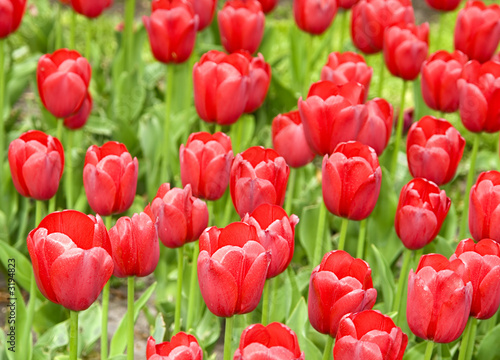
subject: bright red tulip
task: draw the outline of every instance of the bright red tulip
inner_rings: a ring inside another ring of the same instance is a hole
[[[352,360],[354,356],[358,359],[400,360],[402,360],[408,341],[408,336],[398,327],[394,323],[390,317],[373,310],[366,310],[361,312],[348,314],[341,319],[338,330],[334,350],[334,358],[337,360]]]
[[[76,12],[89,18],[95,18],[99,16],[104,10],[112,5],[113,0],[71,0],[71,6]]]
[[[47,200],[53,197],[56,193],[63,173],[64,163],[64,152],[63,147],[58,139],[37,130],[32,130],[23,134],[9,144],[8,157],[12,179],[16,190],[23,196],[33,198],[37,200]]]
[[[85,158],[85,163],[83,173],[83,183],[89,204],[93,211],[102,216],[106,216],[126,211],[132,205],[136,192],[138,172],[138,161],[136,157],[132,158],[125,145],[114,141],[109,141],[100,147],[93,145],[88,148]]]
[[[266,326],[259,324],[250,325],[242,333],[239,346],[234,355],[234,360],[269,359],[292,360],[305,360],[304,352],[301,352],[296,334],[288,327],[282,323],[274,322]]]
[[[239,53],[243,55],[248,59],[249,65],[249,70],[248,74],[250,80],[248,90],[248,97],[245,109],[245,113],[251,113],[258,109],[261,106],[265,99],[268,91],[271,80],[271,68],[260,52],[256,57],[252,57],[247,51],[239,51]]]
[[[456,9],[459,5],[461,1],[462,0],[426,0],[426,3],[432,8],[436,10],[443,11],[452,11]]]
[[[113,261],[111,255],[111,247],[107,230],[98,214],[95,218],[73,210],[66,210],[47,215],[36,228],[31,231],[27,239],[27,246],[32,262],[36,282],[43,295],[49,300],[73,311],[79,311],[87,309],[97,298],[113,272]]]
[[[331,24],[337,12],[337,0],[293,0],[293,8],[294,18],[297,25],[302,31],[317,35],[322,34]]]
[[[195,13],[199,19],[198,28],[198,32],[203,30],[211,24],[215,10],[217,6],[217,0],[188,0],[192,5],[193,9]]]
[[[173,336],[170,342],[166,341],[156,345],[156,342],[152,336],[148,337],[146,352],[146,360],[153,360],[203,360],[203,351],[194,336],[183,332],[180,332]]]
[[[257,306],[261,297],[271,257],[270,252],[265,250],[257,241],[257,233],[254,227],[241,222],[235,222],[222,229],[214,227],[206,229],[200,237],[200,252],[197,264],[199,283],[202,296],[209,310],[214,314],[221,317],[230,317],[236,314],[244,314],[253,311]]]
[[[346,10],[351,9],[354,5],[360,1],[361,0],[337,0],[337,4],[339,8],[342,8]]]
[[[309,89],[307,96],[307,98],[314,96],[318,96],[324,100],[327,100],[329,97],[339,95],[343,97],[348,100],[350,104],[355,105],[364,103],[365,88],[362,84],[355,81],[350,81],[342,85],[338,85],[331,81],[327,80],[322,80],[312,84]]]
[[[241,153],[236,156],[231,169],[230,180],[230,191],[233,203],[238,214],[242,217],[247,213],[251,213],[255,209],[262,203],[268,203],[283,206],[290,169],[286,163],[285,159],[272,149],[266,149],[260,146],[254,146]]]
[[[86,123],[89,117],[92,110],[93,105],[93,101],[89,92],[86,97],[79,109],[76,113],[64,119],[63,122],[64,126],[70,129],[75,130],[83,127]]]
[[[373,287],[370,267],[364,260],[352,258],[347,252],[340,250],[334,250],[324,255],[321,263],[313,271],[310,279],[308,301],[308,312],[311,325],[318,331],[324,334],[328,334],[332,337],[336,337],[340,320],[345,314],[371,309],[376,302],[377,290]]]
[[[266,14],[271,12],[277,5],[279,0],[259,0],[259,3],[260,1],[264,13]]]
[[[496,171],[488,171],[480,174],[475,184],[472,186],[470,194],[469,217],[469,229],[472,236],[476,241],[487,238],[492,239],[500,243],[500,229],[497,225],[500,217],[500,173]]]
[[[0,39],[4,38],[17,30],[21,23],[24,13],[26,6],[26,0],[0,0]]]
[[[355,141],[351,141],[346,143],[340,143],[330,157],[325,155],[322,166],[322,189],[324,202],[328,210],[335,215],[353,220],[362,220],[369,216],[376,204],[381,187],[382,173],[377,156],[374,150],[368,146]]]

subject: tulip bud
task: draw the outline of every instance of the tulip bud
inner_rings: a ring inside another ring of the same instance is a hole
[[[364,103],[365,99],[364,100],[365,89],[362,84],[355,81],[350,81],[342,85],[338,85],[331,81],[327,80],[322,80],[312,84],[309,89],[307,96],[307,98],[314,96],[318,96],[324,100],[327,100],[329,97],[339,95],[343,97],[349,101],[353,105],[355,105]]]
[[[259,0],[260,3],[265,14],[270,13],[277,5],[279,0]]]
[[[21,23],[24,13],[26,6],[27,0],[0,0],[1,17],[0,26],[0,39],[6,38],[9,35],[17,30]]]
[[[104,10],[112,5],[112,0],[71,0],[71,5],[76,12],[89,18],[95,18],[99,16]]]
[[[326,31],[326,30],[331,24],[337,12],[337,0],[327,0],[323,1],[315,0],[293,0],[293,8],[294,18],[297,25],[302,31],[307,32],[313,35],[319,35]]]
[[[351,9],[354,5],[360,1],[361,0],[337,0],[337,3],[338,7],[346,10]]]
[[[488,171],[480,174],[476,182],[472,187],[470,193],[469,218],[469,227],[472,237],[477,241],[487,238],[500,242],[500,229],[497,225],[497,221],[500,211],[500,172],[494,171]]]
[[[459,5],[461,1],[462,0],[426,0],[426,3],[432,8],[439,11],[452,11],[456,9]]]
[[[156,342],[152,336],[148,337],[146,352],[146,359],[149,360],[176,359],[203,360],[203,351],[194,336],[183,332],[180,332],[173,336],[170,342],[166,341],[156,345]]]
[[[216,6],[217,6],[217,0],[188,0],[191,4],[193,8],[195,14],[198,16],[199,20],[198,27],[197,31],[199,32],[203,30],[210,25],[212,21]]]
[[[248,59],[249,65],[249,78],[248,97],[245,109],[245,113],[251,113],[258,109],[261,106],[265,99],[268,91],[271,80],[271,68],[260,52],[256,57],[252,57],[247,51],[239,51],[239,53],[243,55]]]

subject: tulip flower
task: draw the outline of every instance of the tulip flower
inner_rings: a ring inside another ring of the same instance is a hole
[[[408,341],[408,336],[398,327],[394,323],[390,317],[373,310],[366,310],[361,312],[348,314],[341,319],[338,330],[334,351],[334,358],[337,360],[352,360],[355,353],[358,359],[387,359],[402,360]]]
[[[44,296],[51,301],[74,311],[86,310],[98,297],[102,289],[113,273],[113,261],[111,255],[111,247],[107,231],[99,215],[95,217],[72,210],[66,210],[61,212],[55,212],[46,216],[37,227],[30,232],[27,239],[27,246],[33,265],[33,269],[37,285]]]
[[[369,146],[374,149],[378,156],[380,156],[387,146],[393,129],[393,108],[391,104],[384,99],[376,98],[361,105],[357,105],[356,117],[350,124],[358,127],[358,132],[352,140],[356,140],[361,143]]]
[[[239,53],[243,55],[248,59],[249,65],[249,78],[248,97],[245,108],[245,113],[251,113],[258,109],[261,106],[265,99],[268,91],[271,80],[271,68],[260,52],[256,57],[252,57],[247,51],[239,51]]]
[[[197,31],[199,32],[203,30],[210,25],[212,21],[216,6],[217,6],[217,0],[188,0],[191,4],[195,13],[199,17],[198,27]]]
[[[248,360],[258,358],[289,360],[305,360],[304,352],[301,352],[296,334],[288,327],[282,323],[274,322],[266,326],[259,324],[250,325],[242,333],[239,346],[234,355],[233,360]]]
[[[326,31],[326,30],[331,24],[337,12],[337,0],[327,0],[323,1],[317,0],[293,0],[293,8],[294,18],[297,25],[302,31],[307,32],[313,35],[319,35]]]
[[[426,0],[426,3],[432,8],[439,11],[452,11],[456,9],[459,5],[461,1],[462,0]]]
[[[417,336],[426,340],[431,340],[437,343],[448,343],[457,339],[462,333],[467,323],[469,315],[473,293],[473,288],[469,278],[469,272],[460,260],[450,261],[440,254],[429,254],[422,257],[417,268],[416,272],[410,271],[408,282],[407,311],[407,321],[412,332]]]
[[[257,233],[255,227],[239,222],[231,224],[224,228],[211,227],[205,230],[200,237],[200,253],[197,262],[199,283],[202,296],[209,310],[218,317],[230,317],[236,314],[244,314],[253,311],[257,306],[261,297],[271,257],[270,252],[265,250],[257,241]]]
[[[93,211],[102,216],[125,212],[132,205],[136,192],[138,172],[138,161],[136,157],[132,158],[125,145],[114,141],[109,141],[100,147],[93,145],[88,148],[85,158],[85,163],[83,173],[83,183],[89,204]]]
[[[339,95],[343,97],[348,100],[350,104],[355,105],[364,103],[365,88],[362,84],[355,81],[350,81],[342,85],[338,85],[331,81],[327,80],[322,80],[312,84],[309,89],[307,97],[308,98],[312,96],[317,96],[326,101],[329,97]]]
[[[266,149],[260,146],[256,146],[250,148],[236,156],[231,169],[230,178],[230,190],[232,201],[237,212],[242,218],[246,213],[250,213],[262,203],[268,203],[283,206],[290,169],[286,163],[285,159],[272,149]]]
[[[222,44],[226,50],[230,53],[240,50],[245,50],[253,54],[259,47],[264,33],[265,17],[260,2],[256,0],[229,0],[224,5],[223,9],[218,12],[218,21]]]
[[[17,30],[21,23],[24,13],[26,6],[27,0],[0,0],[1,17],[0,26],[0,39],[6,38],[9,35]]]
[[[112,5],[113,0],[70,0],[72,8],[78,13],[85,16],[89,18],[95,18],[99,16],[104,10]]]
[[[79,109],[76,113],[64,119],[63,122],[64,126],[70,129],[75,130],[83,127],[86,123],[90,115],[93,105],[93,101],[89,92],[86,97]]]
[[[360,1],[361,0],[337,0],[337,3],[338,7],[346,10],[351,9],[354,5]]]
[[[13,182],[16,189],[22,196],[33,198],[37,200],[47,200],[51,198],[56,194],[63,171],[64,165],[64,150],[59,140],[40,131],[32,130],[23,134],[9,144],[8,157]]]
[[[192,335],[180,332],[173,336],[170,342],[167,341],[157,344],[153,337],[151,336],[147,339],[146,356],[147,360],[181,359],[198,360],[203,360],[203,351],[199,345],[196,338]]]
[[[413,124],[408,132],[407,141],[407,154],[409,171],[414,178],[420,177],[427,179],[439,185],[445,184],[451,181],[455,175],[459,163],[462,157],[465,145],[465,140],[455,128],[450,123],[443,119],[438,119],[432,116],[424,116],[421,120]]]
[[[260,3],[262,7],[263,12],[266,14],[271,12],[277,6],[278,2],[278,0],[259,0]]]
[[[365,310],[371,309],[375,303],[378,292],[373,287],[370,267],[364,260],[352,258],[347,252],[340,250],[335,250],[325,254],[320,264],[313,271],[310,279],[308,301],[308,311],[310,323],[318,332],[329,335],[335,339],[340,320],[344,315]]]
[[[454,39],[455,49],[459,50],[465,53],[470,59],[474,59],[482,63],[491,59],[500,42],[500,5],[494,4],[487,6],[481,1],[467,1],[464,8],[459,13],[456,21]]]
[[[500,210],[500,182],[500,173],[496,171],[488,171],[480,174],[476,182],[472,187],[470,193],[469,222],[469,226],[470,232],[473,238],[478,241],[482,239],[489,238],[494,240],[500,243],[500,228],[496,225]]]

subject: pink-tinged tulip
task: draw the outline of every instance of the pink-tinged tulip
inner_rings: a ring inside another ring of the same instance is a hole
[[[402,188],[397,209],[395,219],[395,229],[397,234],[406,248],[413,250],[420,249],[432,241],[438,234],[450,208],[451,200],[446,195],[445,190],[440,190],[438,186],[432,182],[422,178],[417,178],[412,180]]]
[[[148,206],[145,211],[138,214],[134,214],[132,218],[126,217],[119,218],[116,223],[109,231],[109,235],[112,248],[112,254],[114,265],[114,276],[121,278],[132,276],[144,277],[152,273],[155,269],[158,263],[159,257],[159,245],[156,225],[151,211]]]
[[[272,124],[272,135],[273,147],[286,161],[289,166],[298,168],[304,166],[309,163],[314,159],[315,155],[310,148],[306,140],[302,122],[301,121],[298,109],[288,113],[279,115],[274,118]],[[293,143],[293,147],[289,145]]]
[[[259,324],[250,325],[242,333],[239,346],[234,355],[234,360],[269,359],[292,360],[305,360],[304,352],[301,352],[296,334],[288,327],[282,323],[274,322],[266,326]]]
[[[498,310],[500,303],[500,245],[496,242],[490,239],[484,239],[475,244],[472,239],[461,240],[455,252],[451,257],[450,261],[457,259],[461,260],[469,270],[471,283],[473,288],[473,297],[470,315],[482,320],[491,318]]]
[[[197,31],[199,32],[203,30],[211,24],[215,10],[217,6],[217,0],[188,0],[191,4],[195,13],[199,17],[198,27]]]
[[[76,114],[79,110],[86,98],[91,76],[91,67],[87,60],[76,51],[65,49],[60,49],[51,54],[43,55],[38,62],[37,71],[37,81],[39,94],[43,104],[56,118],[66,118]]]
[[[364,86],[363,103],[366,99],[369,91],[369,87],[372,76],[373,69],[367,65],[362,55],[351,52],[340,53],[338,52],[334,52],[329,55],[327,64],[323,68],[321,72],[321,80],[327,80],[331,81],[337,85],[343,85],[352,81],[360,83]]]
[[[170,184],[164,183],[160,187],[151,205],[152,212],[158,223],[158,234],[160,239],[165,246],[171,248],[177,248],[182,246],[186,243],[196,241],[208,224],[208,219],[209,215],[206,203],[196,197],[192,196],[191,185],[187,184],[184,189],[176,188],[170,189]]]
[[[9,144],[8,157],[12,179],[16,190],[23,196],[33,198],[37,200],[47,200],[53,197],[56,193],[58,189],[64,166],[64,152],[63,147],[58,139],[37,130],[32,130],[23,134]]]
[[[441,50],[431,55],[423,64],[421,71],[421,89],[424,100],[429,107],[435,110],[450,113],[458,110],[459,104],[459,94],[457,85],[457,81],[460,77],[464,66],[468,60],[467,56],[462,52],[457,50],[452,53]]]
[[[469,229],[472,236],[476,241],[487,238],[492,239],[500,243],[500,229],[497,225],[500,218],[500,173],[496,171],[488,171],[480,174],[475,184],[472,186],[470,194],[469,217]]]
[[[260,205],[250,214],[246,214],[242,221],[255,227],[257,232],[257,240],[266,250],[270,250],[271,260],[267,275],[268,279],[275,277],[285,271],[292,259],[294,251],[294,245],[295,225],[299,222],[299,218],[295,215],[288,216],[284,210],[279,206],[265,203]]]
[[[293,0],[293,8],[294,18],[297,25],[302,31],[315,35],[319,35],[326,31],[326,30],[331,24],[337,12],[337,0]]]
[[[351,9],[354,5],[360,1],[361,0],[337,0],[337,3],[338,7],[346,10]]]
[[[467,63],[464,67],[461,77],[457,82],[460,100],[459,109],[460,115],[462,122],[467,129],[472,132],[479,132],[483,131],[492,133],[500,130],[500,64],[492,61],[487,62],[481,65],[478,61],[473,60]]]
[[[354,356],[358,359],[397,360],[402,360],[408,341],[408,336],[398,327],[394,323],[390,317],[373,310],[366,310],[361,312],[351,314],[344,316],[340,322],[337,334],[334,350],[334,358],[337,360],[352,360]]]
[[[280,0],[259,0],[260,3],[262,7],[263,12],[266,14],[271,12],[278,4],[278,1]]]
[[[251,213],[255,209],[261,204],[266,203],[283,206],[290,169],[286,163],[285,159],[272,149],[266,149],[260,146],[256,146],[250,148],[236,156],[231,169],[230,180],[230,192],[234,206],[238,214],[242,217],[247,213]]]
[[[450,123],[443,119],[438,119],[432,116],[425,116],[421,119],[412,125],[408,133],[407,140],[407,155],[409,171],[414,178],[420,177],[431,181],[439,185],[445,184],[451,181],[455,175],[459,163],[462,157],[465,145],[465,140],[458,131]]]
[[[71,0],[71,6],[76,12],[89,18],[95,18],[99,16],[104,10],[112,5],[113,0]]]
[[[270,252],[265,250],[257,241],[257,233],[254,227],[241,222],[230,223],[227,227],[221,229],[214,227],[206,229],[200,237],[200,252],[197,264],[199,283],[202,296],[209,310],[218,317],[230,317],[236,314],[244,314],[253,311],[257,306],[261,297],[271,257]]]
[[[412,269],[409,275],[408,284],[407,307],[407,321],[412,332],[417,336],[426,340],[431,340],[437,343],[448,343],[457,339],[462,333],[466,325],[469,315],[473,293],[473,289],[468,270],[460,260],[450,261],[441,254],[430,254],[422,256],[415,274]]]
[[[265,17],[260,2],[256,0],[228,0],[225,4],[222,10],[218,11],[218,22],[221,39],[222,44],[227,51],[231,53],[241,50],[245,50],[253,54],[259,47],[264,33]]]
[[[347,252],[340,250],[334,250],[324,255],[321,264],[314,269],[310,279],[308,301],[308,311],[310,323],[317,331],[335,338],[341,318],[347,314],[371,309],[376,302],[377,292],[373,287],[370,267],[364,260],[351,257]]]
[[[362,84],[355,81],[350,81],[342,85],[338,85],[331,81],[327,80],[322,80],[312,84],[309,89],[307,97],[308,98],[312,96],[318,96],[324,100],[327,100],[329,97],[339,95],[343,97],[349,101],[353,105],[360,104],[364,103],[365,88]]]
[[[106,216],[124,212],[132,205],[136,192],[138,173],[138,161],[136,157],[132,158],[125,145],[114,141],[109,141],[100,147],[93,145],[88,148],[85,158],[85,163],[83,173],[83,183],[87,197],[88,202],[93,211],[102,216]]]
[[[399,24],[386,29],[384,36],[384,59],[387,67],[392,74],[405,80],[413,80],[417,78],[420,72],[423,63],[427,58],[429,46],[429,24],[425,23],[418,26],[411,24]]]
[[[93,101],[90,93],[87,93],[87,96],[77,112],[73,115],[64,119],[64,126],[70,129],[75,130],[83,127],[86,123],[90,115],[93,105]]]
[[[179,153],[180,158],[181,178],[183,186],[190,184],[194,196],[210,200],[215,200],[220,198],[224,194],[229,182],[230,170],[234,159],[230,137],[219,131],[213,135],[206,132],[198,132],[190,135],[186,144],[181,145]]]
[[[32,262],[36,282],[42,294],[51,301],[73,311],[79,311],[87,309],[97,298],[113,272],[113,261],[111,255],[111,247],[107,231],[99,215],[95,217],[71,210],[48,214],[35,229],[30,232],[26,242]]]
[[[215,123],[222,125],[230,125],[237,121],[244,111],[246,107],[248,99],[248,89],[250,88],[249,69],[248,59],[241,54],[237,53],[229,55],[219,51],[211,50],[203,55],[199,61],[195,64],[193,69],[194,97],[195,106],[199,116],[206,122]]]
[[[465,53],[470,59],[474,59],[482,63],[490,60],[494,53],[500,42],[500,7],[497,3],[487,6],[481,1],[467,1],[465,7],[459,12],[455,27],[454,39],[455,49],[459,50]]]
[[[165,63],[182,63],[186,61],[193,51],[198,25],[198,17],[195,13],[191,4],[186,0],[154,0],[152,4],[152,12],[151,17],[143,16],[143,22],[148,32],[152,53],[158,61]]]
[[[426,3],[432,8],[439,11],[452,11],[456,9],[459,5],[461,1],[462,0],[426,0]]]
[[[414,23],[415,19],[411,0],[364,0],[357,3],[352,10],[351,33],[353,44],[365,54],[371,54],[380,52],[383,48],[384,34],[385,29],[396,24],[405,23]]]
[[[21,23],[24,13],[26,6],[27,0],[0,0],[0,40],[6,37],[17,30]]]
[[[323,198],[326,206],[329,211],[337,216],[347,218],[353,220],[362,220],[369,216],[376,204],[381,187],[382,173],[377,156],[374,150],[368,146],[355,141],[344,143],[338,145],[333,154],[329,157],[325,155],[322,166],[322,186]]]
[[[148,337],[146,352],[146,360],[153,360],[203,360],[203,351],[194,336],[183,332],[180,332],[173,336],[170,342],[166,341],[156,345],[156,342],[152,336]]]
[[[247,51],[239,51],[239,53],[245,56],[249,63],[249,73],[248,71],[249,78],[248,97],[245,109],[245,113],[251,113],[258,109],[261,106],[265,99],[268,91],[271,80],[271,68],[260,52],[256,57],[252,57]]]

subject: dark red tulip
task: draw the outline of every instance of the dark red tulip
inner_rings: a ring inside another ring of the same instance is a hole
[[[32,130],[25,133],[10,143],[8,153],[8,157],[12,179],[16,190],[23,196],[33,198],[37,200],[47,200],[53,197],[57,192],[64,167],[64,151],[62,145],[58,139],[37,130]]]
[[[198,28],[198,32],[203,30],[210,25],[212,21],[216,6],[217,6],[217,0],[188,0],[192,5],[193,9],[195,13],[199,19]]]
[[[89,18],[95,18],[99,16],[104,10],[112,5],[113,0],[70,0],[72,8],[78,13],[85,16]]]
[[[480,174],[475,184],[472,186],[470,194],[469,217],[469,229],[472,236],[476,241],[487,238],[492,239],[500,243],[500,227],[497,226],[500,215],[500,173],[496,171],[488,171]]]
[[[330,157],[325,155],[322,166],[322,189],[324,202],[328,210],[335,215],[353,220],[362,220],[369,216],[376,204],[381,187],[382,173],[377,156],[374,150],[368,146],[355,141],[351,141],[346,143],[340,143]]]
[[[462,157],[465,145],[465,140],[458,131],[450,123],[443,119],[438,119],[432,116],[425,116],[421,119],[412,125],[407,136],[407,155],[409,171],[414,178],[421,177],[429,180],[439,185],[445,184],[451,181],[454,177],[459,163]]]
[[[297,25],[302,31],[317,35],[322,34],[331,24],[337,11],[337,0],[293,0],[293,8],[294,18]]]
[[[471,306],[473,290],[469,277],[469,272],[461,261],[455,260],[451,262],[441,254],[430,254],[422,256],[415,274],[412,269],[409,275],[408,284],[407,307],[407,321],[412,332],[417,336],[426,340],[431,340],[437,343],[448,343],[457,339],[462,333],[467,323]]]
[[[456,9],[459,5],[461,1],[462,0],[426,0],[426,3],[432,8],[436,10],[443,11],[452,11]]]
[[[173,336],[170,342],[166,341],[156,345],[156,342],[152,336],[148,337],[146,352],[146,360],[203,360],[203,351],[194,336],[183,332],[180,332]]]
[[[421,71],[421,89],[424,101],[430,108],[435,110],[449,113],[458,110],[459,104],[459,94],[457,85],[457,81],[461,75],[463,67],[468,59],[466,55],[457,50],[452,53],[440,50],[429,57],[423,64]]]
[[[264,13],[266,14],[271,12],[277,5],[279,1],[280,0],[259,0],[259,3],[260,1]]]
[[[351,9],[354,5],[360,1],[361,0],[337,0],[337,4],[339,8],[342,8],[346,10]]]
[[[249,70],[248,75],[250,80],[248,90],[248,97],[245,109],[245,113],[251,113],[258,109],[261,106],[265,99],[268,91],[271,80],[271,68],[260,52],[256,57],[252,57],[247,51],[240,51],[240,53],[248,59],[249,65]]]
[[[86,123],[90,115],[93,105],[93,101],[90,93],[87,93],[87,97],[85,99],[77,112],[73,115],[64,119],[64,126],[70,129],[75,130],[83,127]]]
[[[357,313],[352,313],[343,317],[339,325],[334,350],[334,358],[337,360],[352,360],[354,355],[359,359],[401,360],[402,360],[408,341],[408,336],[398,327],[394,323],[390,317],[373,310],[367,310]]]
[[[265,250],[257,241],[257,233],[254,227],[241,222],[231,223],[225,228],[212,227],[205,230],[200,237],[200,252],[197,265],[200,290],[208,309],[217,316],[224,317],[230,317],[236,314],[244,314],[253,311],[257,306],[261,297],[271,257],[270,252]]]
[[[6,37],[17,30],[21,23],[24,13],[26,6],[26,0],[0,0],[0,40]]]
[[[85,158],[85,163],[83,173],[83,183],[89,204],[93,211],[102,216],[106,216],[124,212],[132,205],[136,192],[138,172],[138,161],[136,157],[132,158],[125,145],[114,141],[109,141],[100,147],[93,145],[88,148]]]
[[[349,101],[353,105],[360,104],[364,103],[365,90],[364,86],[356,81],[350,81],[342,85],[338,85],[331,81],[327,80],[322,80],[312,84],[309,89],[307,97],[308,98],[315,95],[318,96],[324,100],[327,100],[330,96],[334,96],[339,95],[343,97]]]
[[[73,311],[79,311],[87,309],[97,298],[113,272],[113,261],[111,255],[111,247],[107,231],[99,215],[95,217],[72,210],[48,214],[35,229],[30,232],[26,242],[32,262],[36,282],[43,295],[49,300]]]
[[[274,322],[266,326],[259,324],[250,325],[242,333],[239,346],[234,355],[234,360],[269,359],[292,360],[305,360],[304,352],[301,352],[296,334],[288,327],[282,323]]]
[[[332,337],[336,337],[340,320],[344,315],[365,310],[372,308],[376,301],[377,291],[373,286],[370,267],[364,260],[352,258],[347,252],[340,250],[334,250],[324,255],[321,263],[313,271],[310,279],[308,301],[308,312],[311,325],[318,331],[324,334],[328,334]]]

